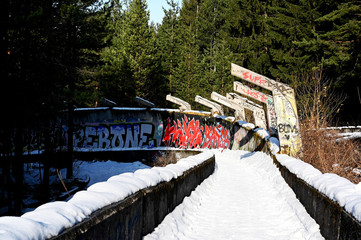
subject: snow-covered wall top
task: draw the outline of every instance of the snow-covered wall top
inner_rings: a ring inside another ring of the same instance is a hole
[[[355,184],[346,179],[335,174],[327,173],[323,174],[317,169],[313,167],[313,166],[298,159],[293,158],[287,155],[276,155],[277,160],[291,172],[295,174],[299,178],[303,180],[316,189],[320,192],[326,195],[327,197],[336,202],[348,212],[354,216],[357,220],[361,222],[361,183]]]
[[[62,201],[47,203],[30,212],[24,214],[20,217],[0,217],[0,239],[14,240],[39,239],[44,239],[56,236],[65,229],[71,227],[84,220],[97,210],[116,202],[120,201],[142,189],[154,186],[162,182],[168,182],[179,177],[189,170],[215,156],[210,150],[202,153],[179,160],[176,164],[170,164],[165,167],[154,167],[150,169],[142,169],[138,170],[133,173],[125,173],[111,177],[105,182],[100,182],[92,185],[85,191],[81,191],[77,193],[68,201]]]

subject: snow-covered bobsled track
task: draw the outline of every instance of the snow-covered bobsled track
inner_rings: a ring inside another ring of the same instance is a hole
[[[224,151],[214,150],[216,157],[216,171],[193,191],[191,195],[185,198],[182,204],[166,217],[160,225],[150,234],[143,238],[147,240],[152,239],[261,239],[324,239],[320,233],[318,224],[311,218],[282,177],[278,169],[269,156],[261,152],[232,151],[228,150]]]

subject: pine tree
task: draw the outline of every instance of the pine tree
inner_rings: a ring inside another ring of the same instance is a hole
[[[178,61],[180,41],[179,10],[179,5],[173,0],[167,0],[167,4],[170,6],[169,10],[163,9],[165,15],[162,22],[161,26],[158,28],[157,41],[158,48],[161,56],[162,67],[168,80],[168,92],[171,93],[174,91],[174,69],[177,68],[179,60]]]
[[[228,91],[230,91],[233,86],[231,86],[232,82],[230,79],[230,73],[231,53],[229,49],[229,44],[225,41],[227,32],[226,27],[226,12],[229,0],[205,0],[202,5],[198,22],[199,22],[199,29],[200,35],[198,43],[202,57],[202,68],[204,72],[200,77],[200,82],[204,85],[198,89],[203,90],[201,94],[208,97],[213,90],[224,94]]]
[[[136,90],[135,82],[133,79],[133,71],[130,65],[130,62],[123,45],[123,27],[125,15],[124,5],[119,1],[111,1],[109,8],[109,13],[106,14],[107,28],[108,33],[105,37],[104,41],[107,43],[100,52],[101,65],[99,67],[99,75],[98,80],[99,84],[96,83],[96,87],[99,97],[105,97],[115,102],[120,106],[130,106],[133,102],[136,95],[135,88]]]
[[[310,55],[305,55],[301,48],[300,50],[295,43],[302,40],[309,40],[313,38],[312,31],[314,26],[314,22],[318,15],[318,14],[315,10],[316,7],[314,1],[295,1],[277,1],[267,9],[267,22],[268,28],[269,54],[272,64],[270,70],[270,74],[275,78],[279,78],[288,83],[292,77],[291,76],[299,72],[303,72],[310,68]]]
[[[257,72],[267,75],[269,67],[268,52],[269,50],[267,40],[267,29],[266,20],[267,16],[266,7],[266,1],[260,1],[239,0],[235,1],[230,1],[227,13],[227,21],[226,23],[228,31],[228,35],[226,38],[235,57],[234,62],[238,63],[238,64]]]
[[[5,28],[2,32],[4,41],[1,49],[6,49],[6,66],[3,71],[5,79],[1,79],[5,82],[6,96],[11,96],[11,101],[1,101],[11,113],[2,124],[0,131],[6,130],[9,138],[12,132],[16,132],[15,144],[9,152],[15,152],[16,157],[15,161],[11,163],[16,180],[15,191],[17,211],[21,208],[22,183],[24,135],[26,129],[38,129],[40,135],[46,136],[45,147],[45,153],[54,152],[55,150],[50,131],[51,125],[64,108],[71,107],[76,100],[76,85],[81,78],[83,68],[86,63],[82,59],[82,46],[88,42],[89,32],[88,20],[95,10],[95,0],[67,1],[52,1],[37,0],[33,1],[6,1],[6,20]],[[44,187],[48,187],[48,178],[44,177]],[[8,143],[12,139],[5,139]],[[48,172],[44,171],[46,177]],[[47,160],[44,164],[48,164]]]
[[[353,110],[361,107],[361,86],[360,82],[361,74],[361,65],[360,61],[361,55],[361,18],[360,14],[361,10],[361,3],[358,1],[352,1],[344,3],[340,3],[337,9],[317,19],[317,26],[316,30],[317,36],[316,47],[321,47],[323,54],[322,62],[325,68],[326,73],[329,78],[336,80],[336,86],[343,89],[349,97],[347,102],[345,102],[346,107],[344,109],[343,115],[353,115],[356,120],[361,116],[360,112],[357,117]]]
[[[121,43],[123,46],[124,50],[123,50],[129,60],[133,72],[134,82],[135,80],[136,94],[140,97],[146,97],[147,92],[145,88],[149,73],[149,68],[152,63],[152,56],[149,54],[154,45],[152,45],[152,30],[149,25],[149,12],[147,9],[147,4],[145,0],[132,0],[129,5],[129,8],[126,10],[121,32]]]
[[[184,0],[182,6],[180,13],[180,30],[181,28],[180,36],[181,34],[180,57],[179,64],[175,70],[174,74],[175,76],[175,95],[191,103],[194,101],[194,98],[198,89],[196,84],[200,82],[199,81],[198,76],[203,73],[200,68],[200,59],[199,46],[197,45],[198,35],[198,18],[201,5],[201,0]]]
[[[324,64],[325,66],[333,69],[342,74],[349,75],[350,71],[355,70],[360,67],[357,60],[360,55],[361,47],[360,43],[361,41],[361,19],[360,15],[361,7],[361,2],[356,1],[340,4],[338,8],[330,13],[317,19],[319,26],[318,36],[323,46],[324,53]],[[325,26],[329,26],[328,30]],[[350,74],[354,74],[354,71]]]

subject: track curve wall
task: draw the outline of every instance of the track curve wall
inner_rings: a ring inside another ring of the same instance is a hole
[[[209,112],[169,110],[171,109],[98,108],[96,109],[75,109],[73,118],[74,122],[72,138],[68,136],[69,125],[62,124],[61,129],[59,149],[66,151],[71,139],[74,153],[79,155],[90,154],[99,154],[112,152],[113,155],[127,151],[154,150],[209,149],[225,149],[255,151],[262,151],[274,156],[274,161],[279,168],[286,181],[294,191],[311,216],[317,221],[321,228],[321,232],[326,239],[357,239],[361,237],[361,225],[359,220],[338,203],[307,182],[278,161],[276,154],[280,149],[276,139],[271,137],[267,131],[258,128],[251,124],[219,116],[212,117]],[[54,234],[47,235],[48,238],[61,239],[91,239],[95,237],[130,239],[138,239],[153,229],[164,217],[172,209],[199,184],[214,171],[214,157],[210,156],[193,165],[175,177],[141,189],[126,198],[101,207],[79,222],[70,226],[62,227]],[[16,218],[12,217],[10,223],[16,224]],[[5,222],[10,219],[0,218],[0,222]]]
[[[159,148],[198,149],[242,149],[251,151],[258,150],[266,150],[264,138],[260,135],[254,134],[255,125],[240,127],[246,123],[238,121],[233,122],[234,118],[227,118],[219,116],[213,117],[208,112],[190,111],[181,112],[178,110],[167,109],[105,108],[97,108],[93,109],[78,109],[74,111],[74,123],[73,146],[75,152],[90,152],[135,150]],[[64,147],[67,146],[67,136],[65,136]]]

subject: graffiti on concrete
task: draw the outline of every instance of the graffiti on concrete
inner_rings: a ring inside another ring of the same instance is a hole
[[[183,115],[176,117],[170,117],[163,119],[159,118],[153,121],[140,120],[136,119],[132,120],[117,120],[97,122],[79,122],[74,126],[73,139],[73,149],[78,152],[85,151],[97,151],[135,149],[152,149],[156,147],[169,146],[182,148],[230,148],[230,129],[223,126],[225,125],[211,120],[205,124],[203,118],[195,119]],[[62,152],[68,150],[68,132],[69,130],[67,124],[61,124],[46,132],[33,129],[25,130],[24,139],[24,145],[23,149],[26,154],[41,154],[46,150],[54,152]],[[14,146],[9,146],[10,151],[13,151]],[[12,139],[15,137],[11,133]],[[2,145],[0,142],[0,151]]]
[[[296,129],[299,129],[299,125],[295,98],[293,89],[286,84],[281,83],[273,80],[232,63],[231,68],[232,75],[243,79],[249,82],[253,83],[266,89],[272,91],[275,109],[277,116],[277,127],[283,126],[287,124],[291,126],[295,126]],[[300,130],[296,131],[287,133],[282,132],[282,130],[278,129],[278,133],[281,147],[281,152],[295,156],[300,152],[302,146],[301,137],[299,131]]]
[[[284,93],[288,91],[292,91],[292,88],[291,88],[286,84],[281,83],[273,80],[262,75],[232,63],[231,66],[231,71],[232,75],[243,79],[247,81],[262,87],[268,90],[272,91],[276,90],[282,93]]]
[[[209,125],[207,124],[201,125],[199,121],[194,119],[189,120],[185,114],[182,119],[172,120],[168,119],[168,122],[163,140],[167,146],[172,146],[184,149],[189,148],[230,148],[230,131],[226,128],[219,124],[215,124]]]
[[[74,133],[74,148],[97,149],[108,149],[139,148],[152,148],[158,146],[159,141],[157,141],[157,136],[160,140],[161,136],[159,134],[160,129],[156,129],[155,125],[153,123],[145,122],[135,122],[133,123],[109,124],[86,124]]]
[[[296,126],[295,125],[285,124],[279,124],[278,127],[280,133],[297,133],[299,132]]]
[[[266,147],[265,140],[255,134],[253,130],[248,130],[242,127],[241,127],[235,132],[233,141],[232,150],[244,150],[253,152],[254,151],[266,151]]]
[[[267,96],[263,93],[257,91],[253,91],[249,88],[245,88],[241,90],[243,91],[243,93],[247,96],[251,97],[262,102],[267,103],[267,102],[269,98],[268,96]]]
[[[248,71],[244,71],[246,72],[242,72],[243,79],[248,80],[251,82],[261,85],[267,82],[267,80],[266,79],[262,79],[262,77],[260,76],[255,75],[257,74],[252,74],[252,72]]]
[[[280,143],[282,148],[283,153],[289,154],[293,156],[297,156],[297,154],[301,149],[302,145],[299,125],[297,113],[296,102],[293,93],[289,92],[285,93],[281,93],[275,90],[274,93],[274,99],[275,107],[277,114],[277,123]]]
[[[266,104],[267,108],[267,117],[270,130],[272,134],[277,134],[277,119],[273,96],[260,92],[247,86],[242,84],[242,83],[235,81],[234,84],[234,90],[242,94],[251,98],[262,102]]]

